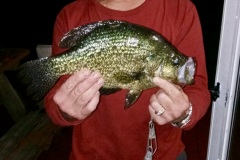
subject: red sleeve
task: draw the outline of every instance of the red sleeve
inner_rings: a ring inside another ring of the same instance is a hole
[[[206,67],[204,47],[203,43],[202,32],[200,22],[197,11],[195,7],[196,6],[191,5],[185,14],[185,16],[184,20],[178,17],[179,23],[178,22],[180,30],[180,31],[177,37],[175,44],[179,50],[183,52],[185,54],[192,57],[196,60],[196,69],[195,84],[193,85],[189,85],[184,88],[185,93],[189,96],[189,100],[192,104],[193,108],[193,110],[190,123],[189,123],[183,128],[187,130],[190,129],[204,116],[207,111],[210,104],[210,93],[208,89],[208,80]]]

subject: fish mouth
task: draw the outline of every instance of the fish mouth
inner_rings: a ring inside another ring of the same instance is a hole
[[[178,70],[178,82],[182,84],[190,84],[194,83],[195,67],[195,63],[193,59],[194,58],[189,57],[188,59],[183,66],[181,66]]]

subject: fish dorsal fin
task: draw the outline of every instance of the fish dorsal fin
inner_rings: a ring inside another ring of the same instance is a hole
[[[128,94],[126,95],[125,102],[125,107],[123,108],[127,109],[130,108],[133,103],[138,99],[142,92],[143,91],[135,90],[129,90]]]
[[[124,21],[112,20],[107,20],[105,21],[99,21],[91,23],[86,24],[79,27],[74,28],[70,30],[70,31],[63,35],[63,36],[59,43],[59,47],[64,48],[70,48],[78,44],[84,37],[97,28],[103,26],[107,25],[112,26],[116,26],[121,23],[124,23]]]

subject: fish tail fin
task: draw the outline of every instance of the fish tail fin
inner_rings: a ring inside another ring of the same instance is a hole
[[[31,100],[36,101],[38,101],[44,98],[44,97],[47,93],[53,86],[57,80],[58,78],[55,73],[54,73],[50,64],[48,63],[51,63],[51,59],[46,57],[47,58],[43,58],[36,60],[29,61],[23,64],[18,68],[18,72],[17,76],[21,83],[21,84],[26,85],[26,95],[31,97]]]

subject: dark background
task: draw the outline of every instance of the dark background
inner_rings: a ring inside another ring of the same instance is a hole
[[[3,2],[5,3],[0,6],[0,15],[1,23],[0,44],[1,46],[20,47],[32,47],[37,44],[50,44],[51,40],[53,25],[57,14],[63,6],[74,0],[50,0],[32,1],[22,0],[20,1],[14,0],[10,1]]]

